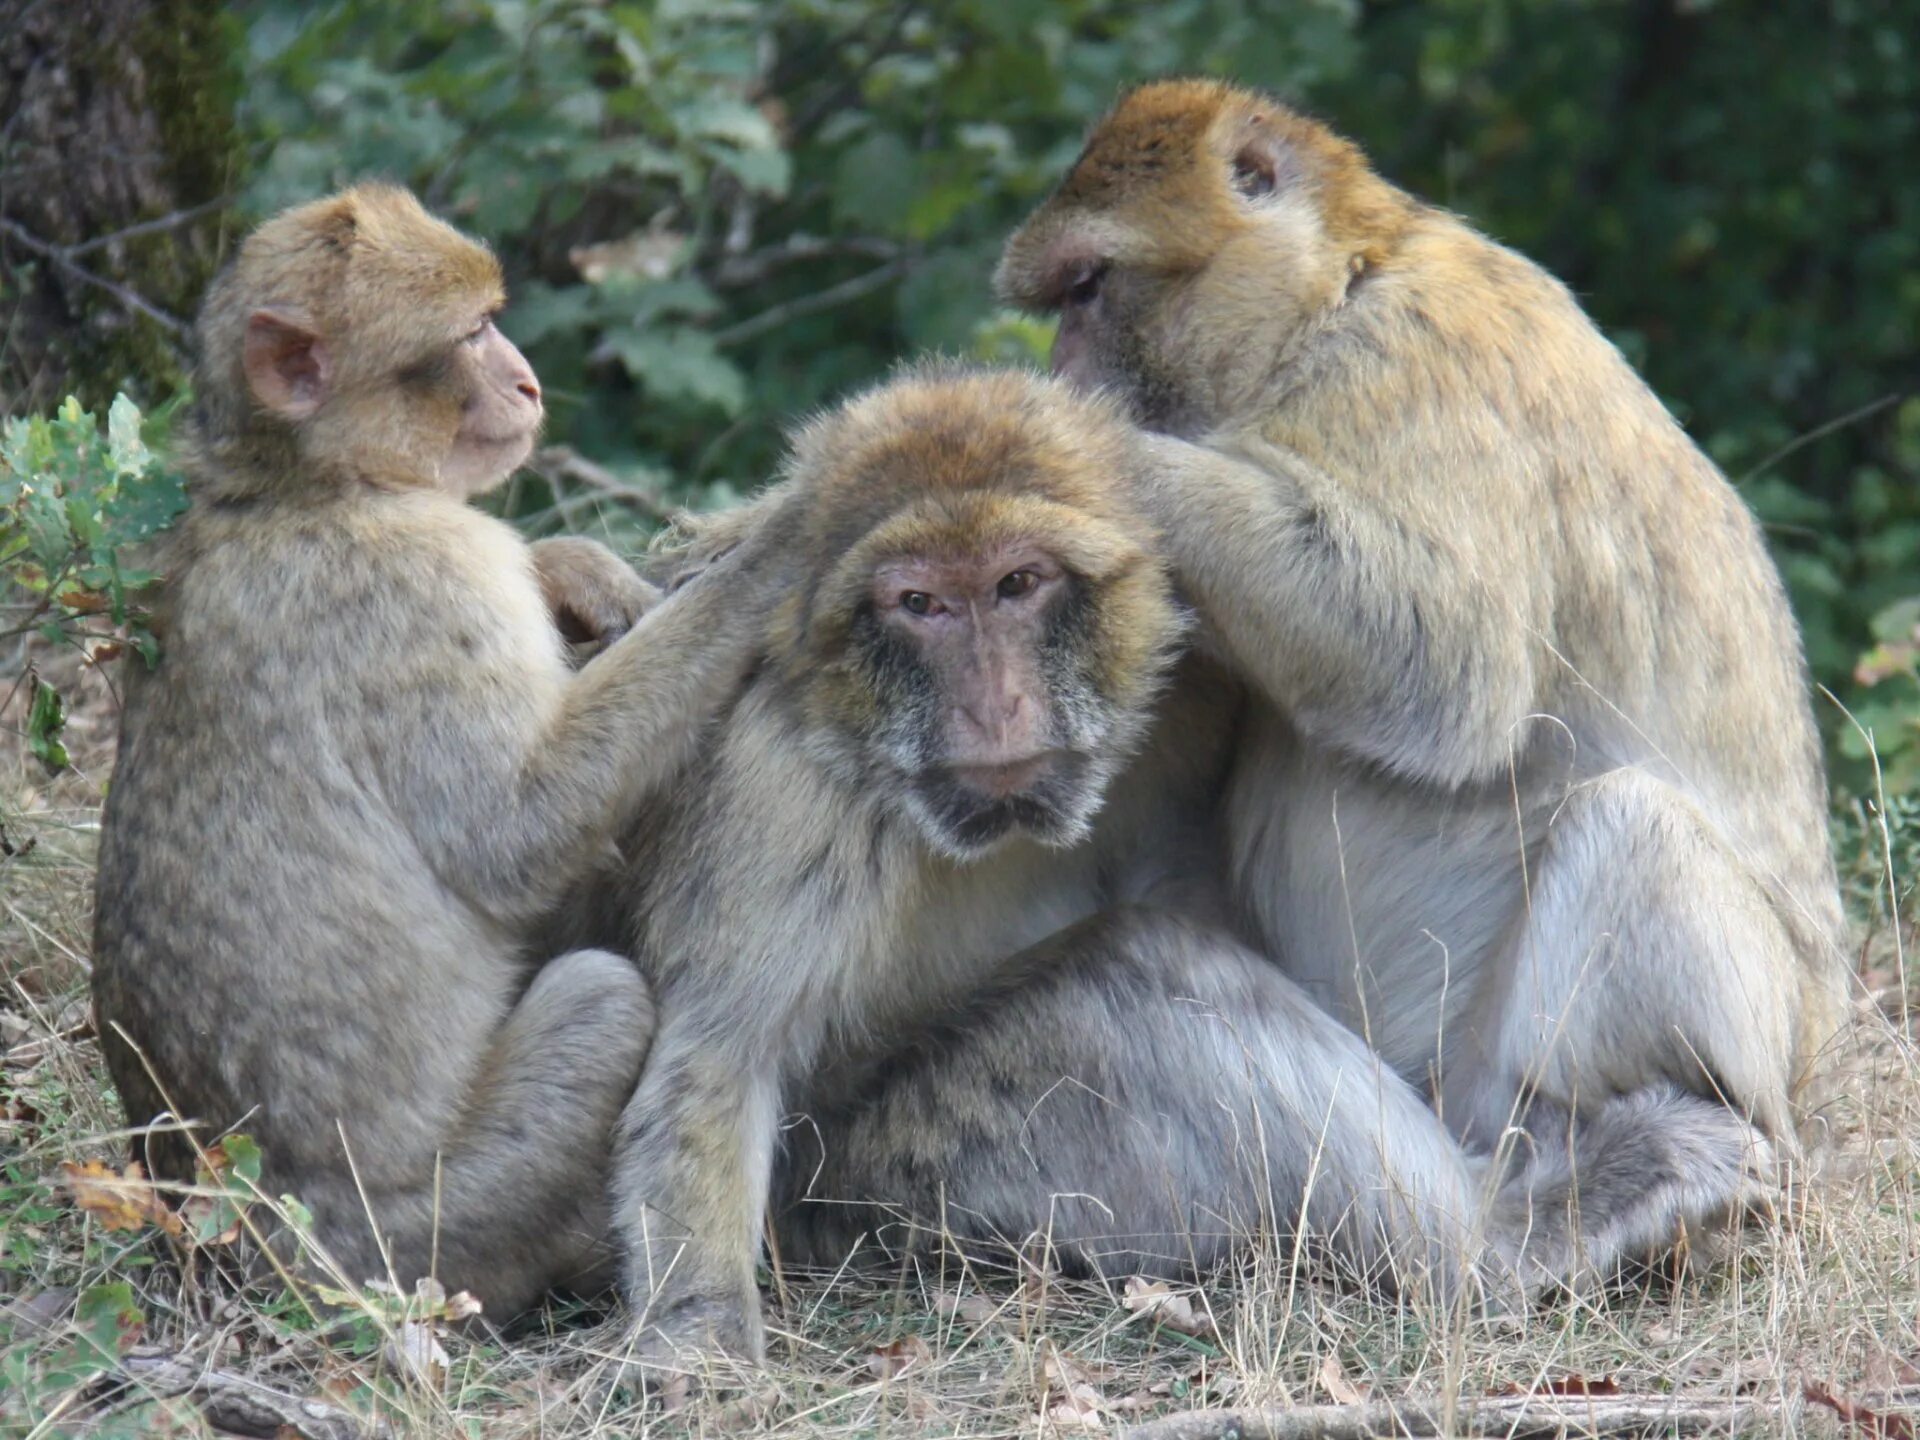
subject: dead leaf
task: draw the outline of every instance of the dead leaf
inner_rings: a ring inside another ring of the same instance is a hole
[[[1536,1395],[1571,1397],[1594,1396],[1617,1396],[1623,1393],[1616,1381],[1610,1376],[1593,1379],[1576,1375],[1545,1379],[1527,1387],[1508,1380],[1489,1388],[1488,1395],[1502,1397]]]
[[[1364,1397],[1362,1391],[1355,1386],[1347,1376],[1337,1356],[1331,1352],[1324,1357],[1318,1373],[1319,1382],[1333,1402],[1340,1405],[1356,1405],[1362,1403]]]
[[[883,1381],[893,1379],[917,1364],[923,1364],[931,1358],[931,1352],[925,1340],[916,1334],[894,1341],[869,1355],[866,1364],[875,1377]]]
[[[672,1413],[682,1410],[691,1403],[693,1391],[691,1374],[676,1371],[661,1377],[655,1390],[663,1413]]]
[[[1863,1388],[1874,1391],[1906,1388],[1920,1385],[1920,1351],[1904,1354],[1881,1343],[1875,1343],[1870,1346],[1862,1371],[1861,1382]]]
[[[673,274],[686,241],[685,236],[669,229],[637,231],[618,239],[571,248],[568,259],[585,281],[596,285],[613,278],[635,278],[657,281],[667,279]]]
[[[1827,1384],[1809,1381],[1802,1386],[1806,1401],[1832,1409],[1844,1421],[1872,1440],[1916,1440],[1914,1422],[1910,1415],[1878,1412],[1838,1396]]]
[[[133,1160],[118,1174],[101,1161],[76,1162],[61,1162],[60,1178],[75,1205],[110,1231],[136,1231],[151,1225],[174,1237],[184,1233],[183,1223],[163,1201],[153,1183],[146,1179],[143,1165]]]
[[[958,1319],[977,1326],[985,1324],[997,1317],[1000,1308],[984,1295],[968,1294],[939,1290],[932,1295],[931,1308],[939,1316]]]
[[[1534,1389],[1534,1393],[1567,1397],[1588,1397],[1617,1396],[1623,1393],[1620,1387],[1613,1377],[1607,1376],[1592,1379],[1577,1375],[1542,1380]]]
[[[430,1319],[409,1319],[402,1322],[385,1346],[385,1358],[390,1367],[410,1374],[418,1381],[437,1392],[444,1388],[450,1360],[437,1335],[435,1323]]]
[[[1148,1282],[1144,1277],[1136,1276],[1126,1281],[1121,1302],[1125,1309],[1168,1329],[1194,1337],[1217,1338],[1217,1329],[1210,1314],[1196,1310],[1186,1294],[1177,1292],[1165,1281]]]
[[[1042,1372],[1044,1388],[1040,1415],[1045,1422],[1059,1429],[1086,1432],[1099,1432],[1105,1429],[1103,1416],[1110,1408],[1093,1381],[1097,1375],[1111,1374],[1102,1367],[1091,1366],[1074,1358],[1050,1343],[1043,1341]]]

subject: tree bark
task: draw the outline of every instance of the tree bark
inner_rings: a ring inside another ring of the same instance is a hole
[[[184,377],[188,320],[221,255],[226,197],[232,189],[239,155],[233,113],[238,90],[234,23],[217,7],[190,0],[0,0],[0,414],[48,408],[69,392],[96,406],[121,389],[148,403],[177,389]]]

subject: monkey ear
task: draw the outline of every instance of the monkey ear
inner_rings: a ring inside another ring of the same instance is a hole
[[[1257,128],[1243,142],[1233,158],[1231,172],[1232,184],[1239,193],[1250,200],[1257,200],[1273,193],[1291,178],[1296,162],[1286,142]]]
[[[243,365],[248,385],[255,399],[270,411],[292,421],[304,420],[316,412],[327,397],[331,376],[331,361],[327,346],[317,334],[289,316],[269,310],[259,310],[249,316],[243,344]]]

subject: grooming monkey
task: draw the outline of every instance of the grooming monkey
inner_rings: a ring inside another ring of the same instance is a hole
[[[1379,179],[1356,147],[1266,98],[1211,81],[1171,81],[1134,90],[1097,127],[1059,189],[1008,243],[997,286],[1014,304],[1060,315],[1055,370],[1118,396],[1153,437],[1133,492],[1216,648],[1256,695],[1228,794],[1231,874],[1254,939],[1436,1101],[1454,1132],[1482,1149],[1523,1125],[1538,1227],[1529,1263],[1555,1278],[1666,1247],[1680,1226],[1728,1211],[1772,1150],[1793,1146],[1793,1094],[1841,1019],[1840,906],[1825,837],[1823,774],[1797,632],[1757,528],[1733,490],[1559,284],[1535,265]]]
[[[559,1282],[589,1283],[608,1259],[605,1172],[609,1128],[634,1088],[654,1028],[650,994],[628,958],[600,950],[565,954],[536,967],[524,939],[558,890],[680,765],[745,673],[777,575],[747,544],[683,593],[648,610],[653,594],[609,555],[571,540],[531,551],[510,527],[466,505],[525,460],[542,417],[540,386],[492,321],[504,297],[496,261],[398,190],[365,186],[283,213],[254,231],[204,303],[196,410],[183,452],[193,498],[170,557],[164,658],[131,686],[102,833],[93,984],[110,1067],[131,1121],[162,1114],[248,1130],[263,1146],[267,1186],[301,1197],[348,1280],[436,1273],[504,1318]],[[550,608],[580,631],[632,629],[576,675],[567,669]],[[160,1173],[190,1178],[193,1154],[179,1134],[154,1133],[149,1152]]]
[[[754,1270],[782,1113],[797,1108],[819,1124],[824,1160],[799,1143],[780,1169],[782,1250],[801,1261],[834,1258],[893,1205],[981,1246],[1045,1230],[1068,1265],[1182,1270],[1211,1263],[1254,1230],[1305,1233],[1378,1278],[1452,1284],[1467,1253],[1476,1177],[1420,1095],[1225,927],[1215,817],[1238,706],[1235,687],[1188,659],[1165,685],[1185,623],[1125,493],[1136,437],[1111,405],[1036,376],[932,369],[869,393],[797,435],[781,500],[783,540],[809,567],[766,622],[766,658],[695,770],[633,844],[624,898],[662,1019],[638,1093],[617,1129],[615,1195],[644,1358],[663,1364],[692,1350],[758,1358],[763,1344]],[[751,516],[707,527],[721,548],[751,528]],[[898,1041],[929,1054],[926,1072],[887,1055]]]

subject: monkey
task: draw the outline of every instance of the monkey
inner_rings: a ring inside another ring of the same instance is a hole
[[[526,459],[544,415],[538,379],[494,323],[506,295],[496,259],[397,189],[365,184],[279,214],[252,232],[204,300],[195,408],[180,447],[191,501],[166,560],[164,653],[129,689],[98,859],[93,987],[109,1068],[129,1118],[244,1128],[263,1148],[265,1192],[294,1194],[312,1213],[314,1238],[347,1283],[437,1275],[503,1321],[558,1284],[605,1285],[614,1265],[606,1196],[608,1139],[653,1041],[654,1001],[629,958],[603,949],[537,956],[526,939],[566,882],[675,775],[748,670],[758,636],[755,614],[782,585],[779,567],[749,543],[665,601],[590,543],[527,543],[467,501],[500,483]],[[194,1146],[176,1126],[150,1134],[154,1173],[190,1179]],[[596,638],[626,632],[576,673],[566,666],[556,614]]]
[[[1825,783],[1800,640],[1777,572],[1739,495],[1558,282],[1539,266],[1381,179],[1356,145],[1265,96],[1210,80],[1171,80],[1133,89],[1100,121],[1057,189],[1008,240],[995,279],[1006,302],[1059,319],[1051,367],[1072,382],[1116,397],[1143,430],[1143,463],[1123,472],[1212,648],[1253,695],[1224,802],[1231,887],[1248,937],[1432,1099],[1451,1131],[1479,1153],[1504,1146],[1532,1181],[1502,1203],[1533,1207],[1535,1276],[1603,1275],[1739,1211],[1757,1180],[1795,1151],[1796,1098],[1843,1016],[1842,915],[1825,831]]]
[[[1036,375],[935,366],[912,370],[797,431],[774,504],[796,579],[767,617],[761,662],[685,781],[631,841],[618,878],[591,887],[623,913],[662,1017],[641,1083],[616,1128],[613,1194],[641,1363],[667,1369],[716,1352],[753,1362],[765,1348],[754,1269],[771,1186],[783,1256],[829,1260],[858,1228],[894,1230],[884,1243],[912,1249],[916,1234],[886,1221],[888,1202],[940,1219],[964,1248],[1047,1233],[1068,1268],[1185,1270],[1217,1262],[1258,1229],[1298,1235],[1360,1273],[1453,1285],[1473,1265],[1478,1173],[1423,1097],[1229,927],[1217,817],[1237,720],[1236,684],[1179,655],[1187,620],[1117,476],[1133,463],[1135,433],[1110,402]],[[773,522],[751,511],[691,530],[695,568]],[[775,1142],[788,1109],[817,1126],[824,1156]],[[902,1048],[942,1057],[919,1072],[897,1058]]]

